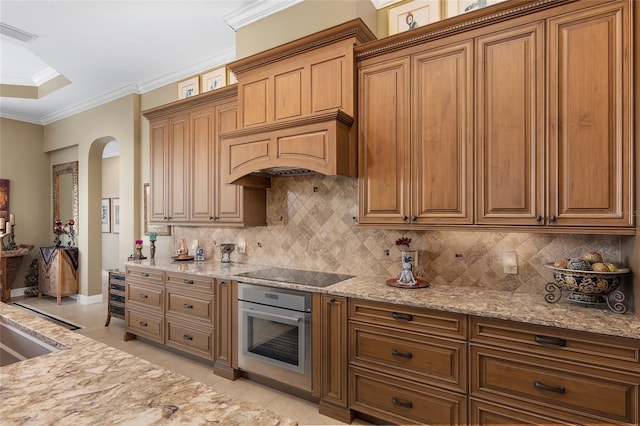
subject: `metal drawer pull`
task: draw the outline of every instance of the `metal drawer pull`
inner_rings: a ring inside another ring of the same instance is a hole
[[[412,402],[410,401],[401,401],[397,398],[392,396],[391,401],[394,405],[397,405],[406,408],[412,408]]]
[[[410,352],[399,352],[395,349],[392,349],[391,351],[391,355],[405,358],[410,359],[412,358],[412,353]]]
[[[142,272],[139,274],[143,277],[149,277],[149,273]]]
[[[140,321],[139,324],[141,326],[146,327],[149,325],[145,322]]]
[[[193,309],[193,305],[189,304],[183,304],[183,308],[188,309]]]
[[[558,393],[564,394],[565,392],[565,388],[564,386],[560,386],[556,387],[546,385],[536,380],[534,380],[533,384],[536,389]]]
[[[139,297],[143,299],[149,298],[148,297],[148,295],[144,294],[140,294]]]
[[[194,281],[193,280],[185,279],[183,280],[185,284],[194,284]]]
[[[185,334],[184,336],[183,334],[183,339],[185,340],[192,341],[193,339],[193,337]]]
[[[402,313],[392,312],[392,318],[394,319],[401,320],[412,321],[413,320],[413,316],[410,314],[406,314]]]
[[[561,347],[565,347],[566,345],[566,340],[564,339],[552,337],[542,336],[536,335],[535,338],[535,342],[541,344],[545,345],[549,345]]]

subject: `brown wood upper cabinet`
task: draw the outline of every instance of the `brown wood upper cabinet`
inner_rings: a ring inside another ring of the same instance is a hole
[[[360,224],[391,228],[435,228],[448,226],[552,232],[634,234],[634,181],[631,113],[633,109],[632,17],[630,1],[579,1],[543,2],[512,2],[486,9],[486,13],[453,18],[408,33],[355,48],[359,74],[359,134]]]
[[[239,129],[222,133],[222,154],[225,159],[225,171],[228,177],[227,182],[238,182],[244,184],[240,179],[249,174],[268,169],[307,169],[328,175],[356,176],[356,147],[354,123],[356,107],[353,46],[376,38],[359,18],[238,61],[228,64],[238,78]]]
[[[237,129],[238,115],[236,87],[228,87],[146,111],[144,115],[150,120],[150,222],[155,223],[236,225],[266,225],[266,192],[264,187],[230,185],[226,183],[222,170],[218,135],[222,132]]]
[[[472,224],[472,87],[471,74],[472,46],[469,40],[451,45],[439,46],[416,54],[383,61],[373,60],[361,62],[359,69],[360,99],[359,165],[360,187],[360,223],[417,224],[425,223]]]

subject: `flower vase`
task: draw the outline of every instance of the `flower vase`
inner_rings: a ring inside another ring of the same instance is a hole
[[[410,249],[406,248],[401,250],[401,255],[402,271],[400,276],[397,281],[398,284],[412,286],[417,284],[417,280],[415,276],[415,265],[417,257],[417,249]]]

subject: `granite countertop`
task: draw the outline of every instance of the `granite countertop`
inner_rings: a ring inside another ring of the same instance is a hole
[[[224,265],[217,261],[194,262],[175,262],[170,259],[155,259],[149,260],[126,262],[132,266],[154,267],[169,272],[179,272],[280,287],[390,303],[522,322],[527,323],[636,339],[640,339],[640,316],[632,313],[618,314],[606,309],[586,307],[566,301],[564,296],[556,303],[549,303],[544,300],[544,294],[516,293],[469,287],[434,285],[426,288],[412,289],[398,288],[386,285],[386,280],[390,277],[358,276],[323,288],[239,277],[238,274],[266,267],[262,265],[240,264]]]
[[[297,423],[264,409],[258,408],[250,404],[233,400],[210,387],[64,328],[4,303],[0,303],[0,320],[35,336],[42,337],[60,351],[0,367],[0,416],[3,424],[110,424],[160,425],[171,424],[297,425]]]

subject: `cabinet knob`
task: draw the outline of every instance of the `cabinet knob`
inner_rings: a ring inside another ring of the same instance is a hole
[[[185,340],[192,341],[193,339],[193,337],[189,335],[185,335],[187,334],[183,335],[183,339]]]
[[[142,272],[139,274],[143,277],[149,277],[149,274],[144,272]]]
[[[551,215],[550,220],[550,221],[555,223],[557,220],[557,216],[555,215]]]
[[[540,223],[541,221],[542,223],[542,217],[541,215],[537,215],[535,219],[536,221]]]
[[[413,215],[412,217],[412,221],[416,221],[418,217],[417,215]]]
[[[148,295],[144,294],[140,294],[139,297],[143,299],[147,299],[148,297]]]
[[[402,218],[403,221],[407,221],[408,220],[408,216],[407,215],[403,215]]]
[[[147,327],[149,325],[145,322],[140,321],[139,324],[139,325],[143,327]]]
[[[185,279],[183,280],[184,284],[188,284],[190,285],[194,284],[194,281],[189,279]]]
[[[336,299],[334,298],[330,298],[328,301],[328,303],[335,303],[336,301]]]
[[[193,305],[189,304],[183,304],[183,308],[188,309],[193,309]]]
[[[216,221],[219,219],[217,216],[211,216],[210,215],[209,220]]]
[[[220,281],[220,286],[227,286],[227,285],[226,281]]]

